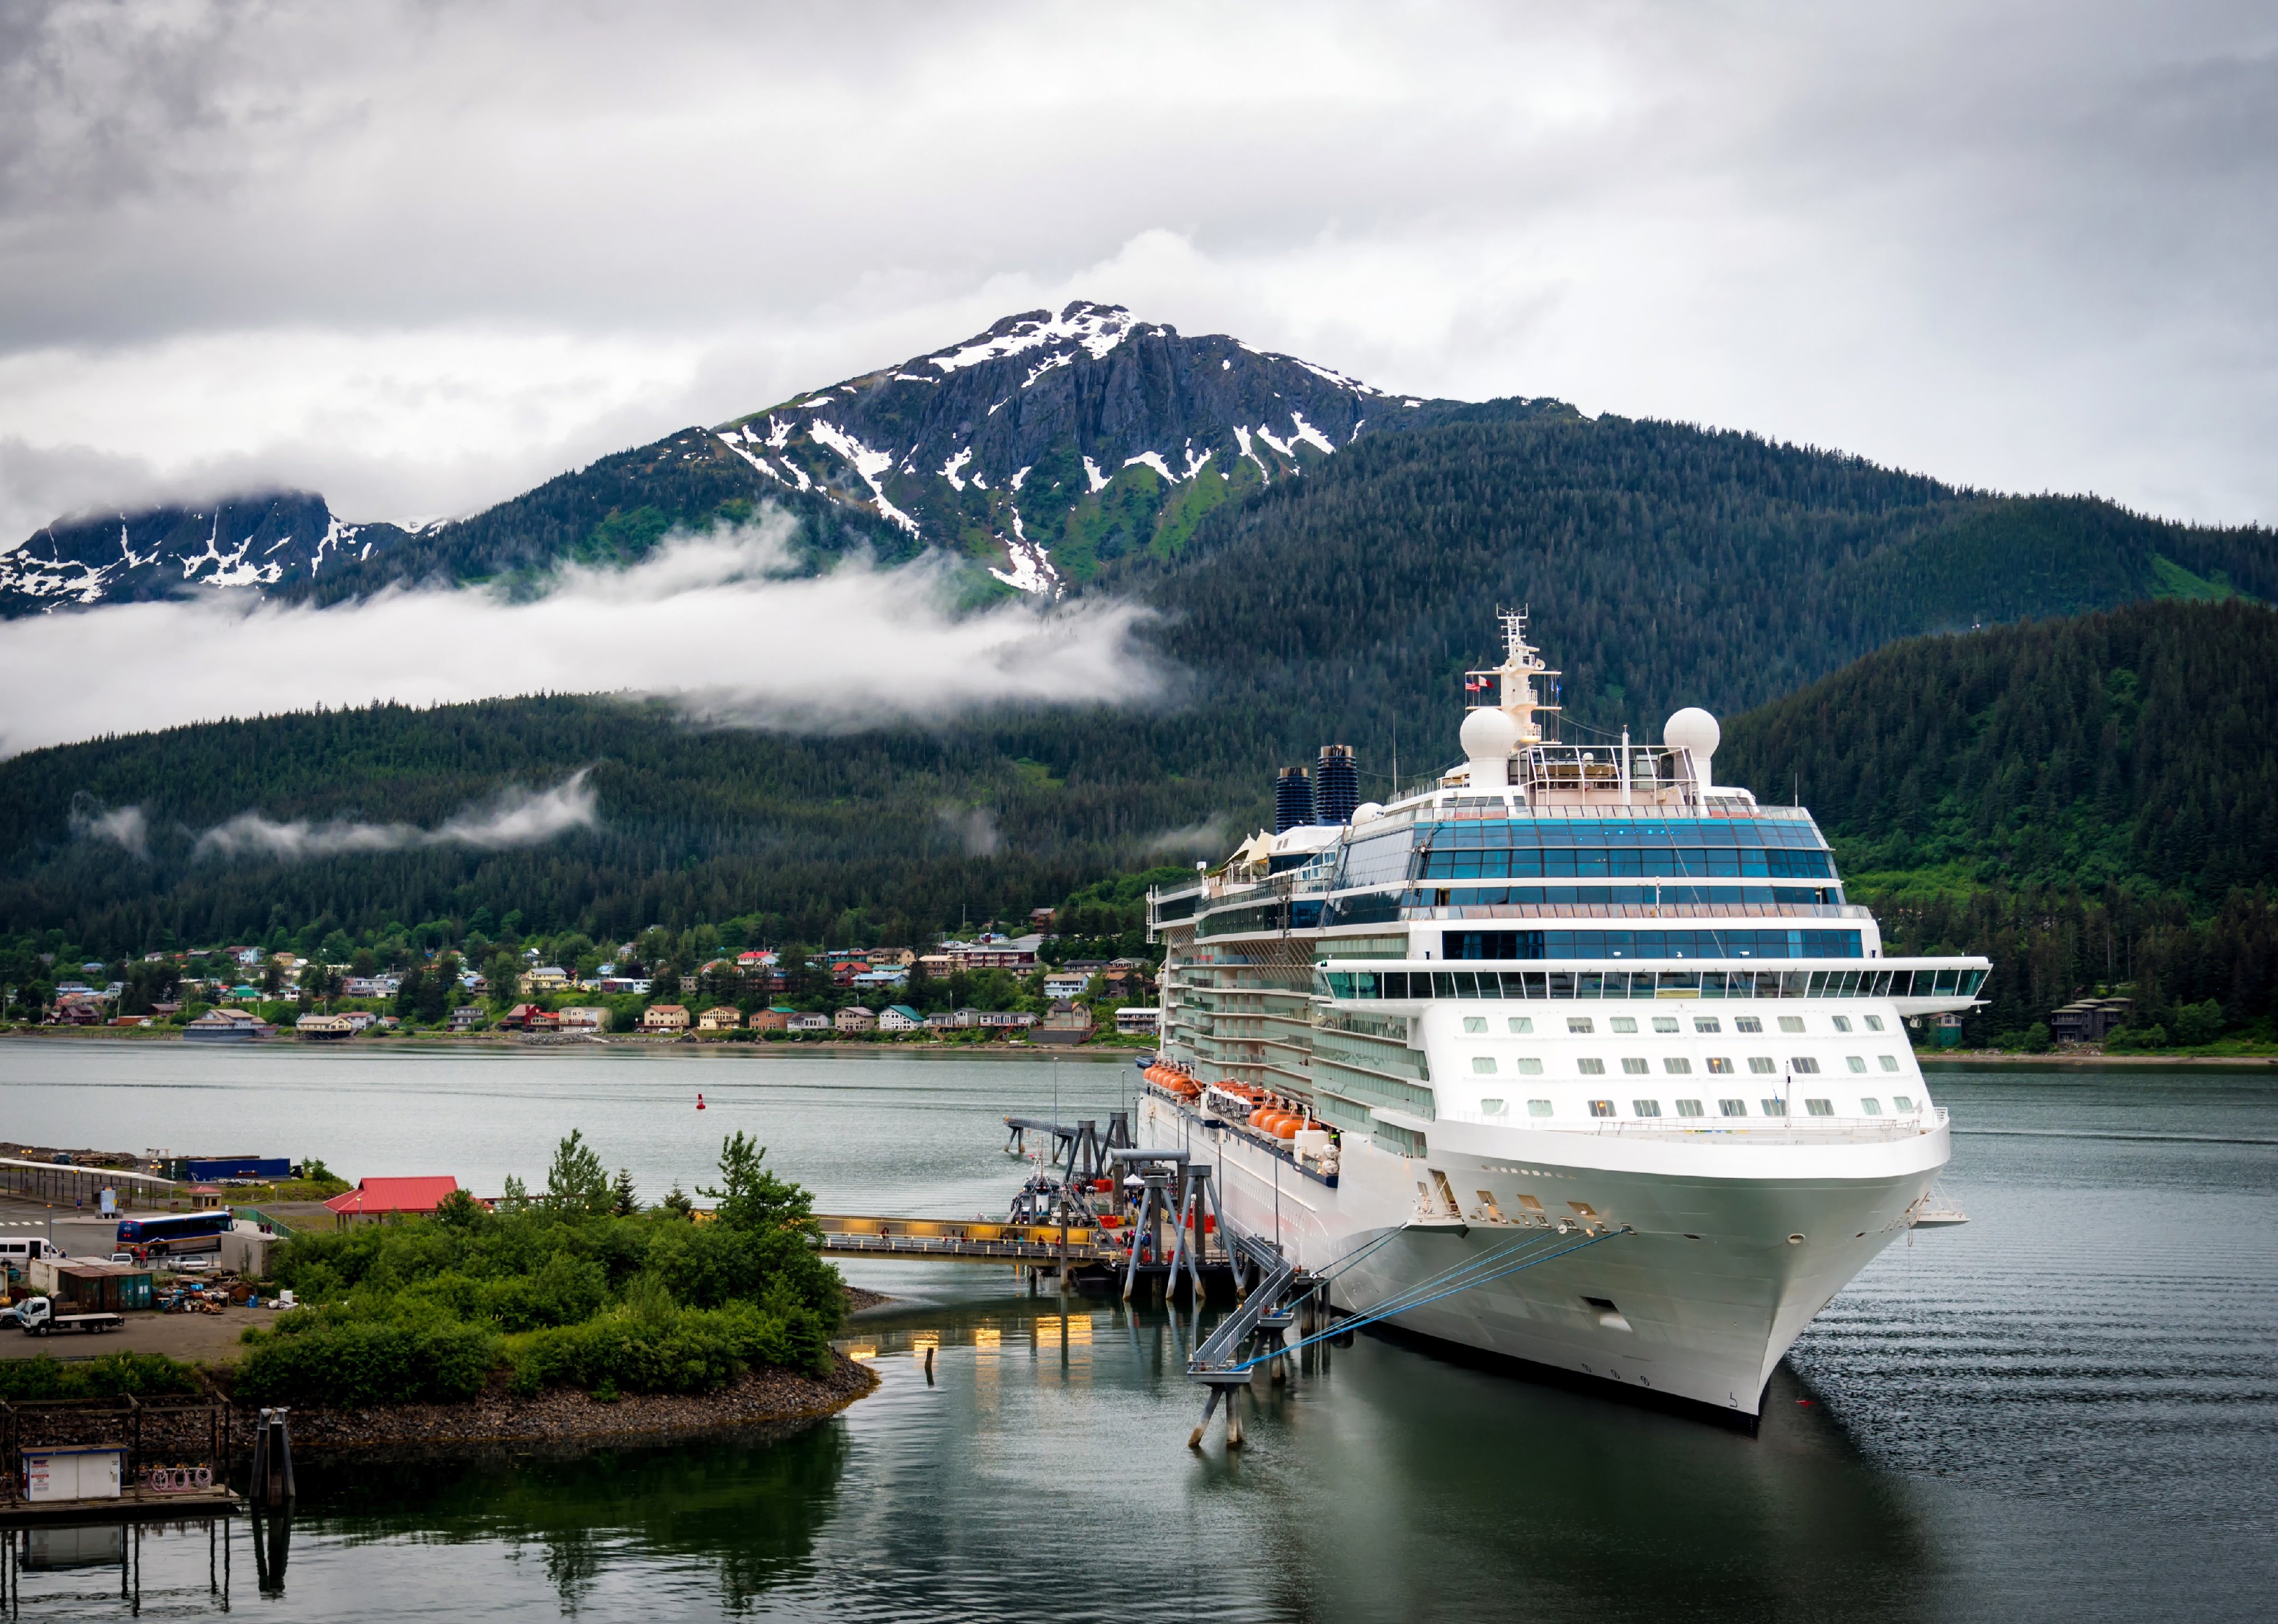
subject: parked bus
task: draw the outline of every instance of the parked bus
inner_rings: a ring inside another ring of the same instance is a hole
[[[120,1249],[142,1249],[157,1255],[219,1251],[221,1236],[230,1231],[234,1219],[226,1207],[199,1212],[157,1217],[123,1219],[118,1223],[115,1245]]]

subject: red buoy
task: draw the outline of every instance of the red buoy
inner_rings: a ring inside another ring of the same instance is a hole
[[[697,1097],[696,1109],[701,1111],[707,1108],[702,1094],[699,1092]]]

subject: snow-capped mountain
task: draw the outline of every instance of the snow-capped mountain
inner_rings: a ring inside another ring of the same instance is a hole
[[[206,591],[271,587],[316,575],[331,561],[366,557],[407,533],[394,524],[351,525],[333,516],[322,496],[306,493],[279,493],[232,499],[205,508],[168,507],[62,522],[45,527],[0,557],[0,617],[11,617],[63,607],[141,600]]]
[[[991,556],[998,578],[1027,591],[1051,591],[1135,549],[1175,550],[1211,507],[1299,471],[1308,460],[1332,455],[1364,432],[1434,402],[1388,395],[1320,365],[1255,349],[1223,334],[1189,338],[1117,306],[1082,303],[1006,318],[975,337],[728,422],[714,430],[721,444],[786,491],[816,492],[868,509],[917,540]]]
[[[313,494],[278,494],[57,522],[0,557],[0,617],[220,589],[325,601],[363,595],[403,580],[485,578],[547,570],[566,557],[621,561],[636,556],[675,527],[703,528],[773,499],[793,513],[818,554],[865,545],[889,560],[937,548],[965,555],[1011,587],[1051,595],[1142,553],[1176,554],[1212,508],[1290,477],[1366,433],[1435,422],[1463,403],[1391,395],[1328,369],[1217,335],[1189,337],[1116,306],[1082,302],[1006,318],[975,337],[708,428],[692,427],[592,463],[482,512],[437,525],[348,524]]]

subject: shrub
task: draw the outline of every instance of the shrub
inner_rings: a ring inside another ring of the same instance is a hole
[[[258,1404],[286,1402],[346,1404],[444,1401],[470,1398],[479,1391],[500,1352],[496,1333],[478,1324],[352,1323],[316,1325],[274,1337],[252,1349],[240,1367],[234,1390],[240,1401]]]
[[[2199,1004],[2178,1005],[2174,1011],[2175,1041],[2181,1046],[2196,1046],[2211,1043],[2219,1037],[2224,1023],[2224,1013],[2219,1001],[2210,999]]]
[[[45,1354],[21,1360],[0,1360],[0,1401],[191,1394],[201,1390],[195,1367],[160,1354],[121,1352],[67,1362]]]

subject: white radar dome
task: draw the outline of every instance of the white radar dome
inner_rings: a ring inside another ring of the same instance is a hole
[[[1710,768],[1714,755],[1721,742],[1721,728],[1712,714],[1698,707],[1686,707],[1671,715],[1664,725],[1663,739],[1667,746],[1684,748],[1690,753],[1703,786],[1713,782]]]
[[[1518,745],[1521,731],[1518,724],[1505,712],[1490,707],[1472,710],[1462,724],[1459,736],[1465,758],[1473,761],[1491,760],[1499,761],[1510,756]]]
[[[1353,824],[1357,825],[1373,821],[1382,816],[1385,810],[1380,802],[1366,801],[1359,804],[1354,810],[1351,820]]]

